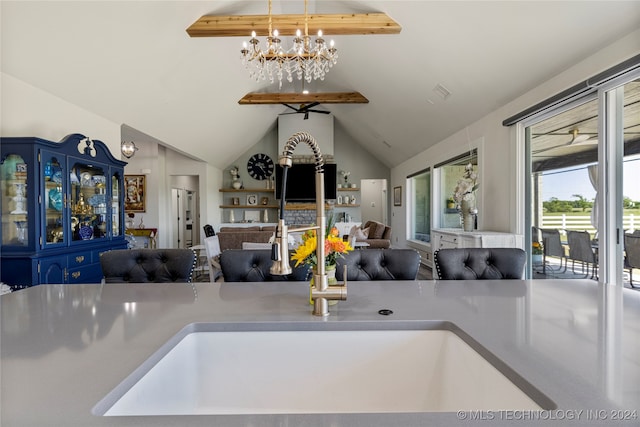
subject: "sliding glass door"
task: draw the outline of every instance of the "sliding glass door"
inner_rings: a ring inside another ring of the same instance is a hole
[[[637,76],[629,75],[624,79],[610,82],[595,92],[532,118],[524,122],[528,180],[526,186],[527,228],[532,234],[528,237],[530,253],[543,252],[543,257],[532,257],[530,275],[534,278],[591,278],[600,282],[630,285],[630,275],[634,270],[624,258],[628,255],[624,248],[625,234],[640,233],[640,207],[640,83]],[[640,264],[635,277],[640,285]]]

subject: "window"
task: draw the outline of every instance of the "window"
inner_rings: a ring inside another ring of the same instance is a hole
[[[446,161],[435,166],[435,170],[439,178],[439,192],[441,199],[439,213],[439,220],[440,228],[462,228],[461,224],[460,207],[454,199],[454,191],[459,180],[464,176],[466,166],[471,165],[473,171],[478,173],[478,157],[477,150],[474,149],[469,152]]]

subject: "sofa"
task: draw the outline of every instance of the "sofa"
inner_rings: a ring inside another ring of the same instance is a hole
[[[251,226],[243,227],[221,227],[219,232],[217,234],[221,252],[230,249],[242,249],[243,247],[242,242],[258,243],[268,243],[275,232],[276,228],[275,226]]]
[[[370,220],[360,227],[354,227],[350,232],[348,238],[351,243],[356,242],[363,242],[368,244],[367,249],[388,249],[391,245],[391,227],[379,222]]]

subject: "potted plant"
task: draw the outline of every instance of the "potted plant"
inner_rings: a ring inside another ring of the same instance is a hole
[[[542,243],[538,242],[533,242],[532,245],[532,264],[542,264],[543,260],[543,247]]]

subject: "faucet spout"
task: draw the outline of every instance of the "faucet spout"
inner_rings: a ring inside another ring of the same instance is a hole
[[[346,270],[344,275],[345,281],[343,285],[329,285],[325,268],[325,250],[326,226],[324,188],[324,159],[314,138],[306,132],[298,132],[289,138],[284,147],[283,152],[279,159],[279,165],[283,167],[283,174],[279,218],[272,250],[272,256],[273,264],[270,270],[271,274],[278,275],[291,274],[288,250],[288,229],[285,223],[284,216],[286,197],[287,172],[293,163],[292,156],[295,149],[300,142],[306,143],[313,152],[315,163],[316,215],[316,225],[312,227],[305,227],[301,229],[292,229],[292,231],[316,229],[317,238],[316,251],[317,264],[314,276],[314,289],[310,292],[314,303],[313,315],[324,316],[329,315],[328,306],[328,300],[346,300],[347,291],[346,286]]]

